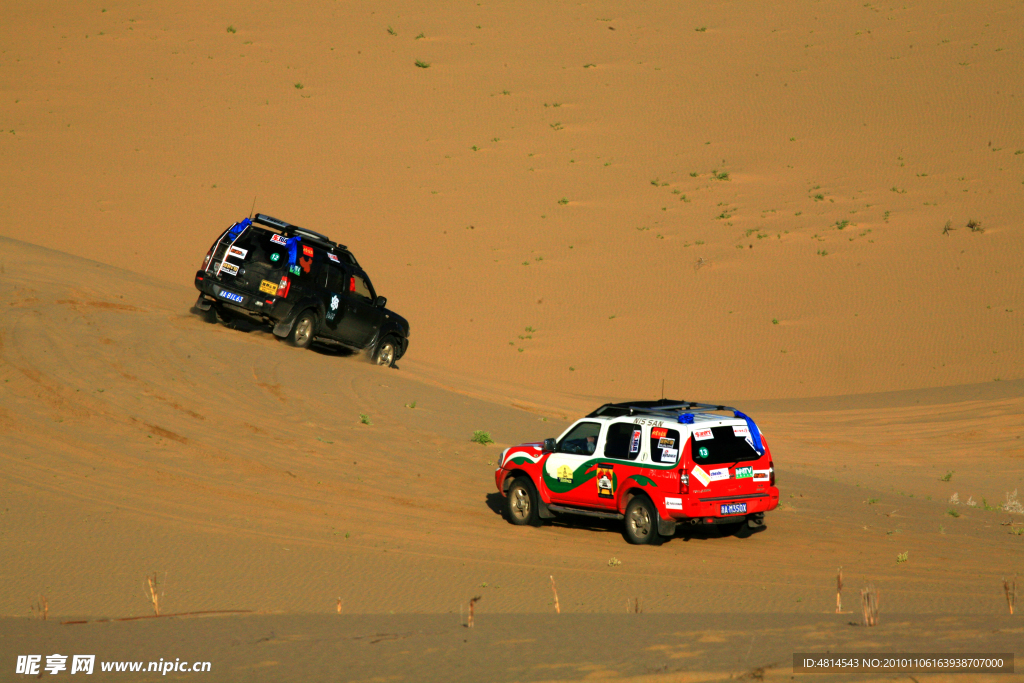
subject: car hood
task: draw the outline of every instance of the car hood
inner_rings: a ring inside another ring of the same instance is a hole
[[[408,322],[404,317],[385,307],[384,309],[384,313],[390,321],[403,330],[404,336],[408,337],[410,332],[410,326]]]

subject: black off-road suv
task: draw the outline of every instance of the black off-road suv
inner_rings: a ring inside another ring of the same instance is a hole
[[[200,294],[195,306],[202,311],[215,311],[223,320],[238,314],[272,325],[274,334],[306,349],[317,339],[368,352],[370,360],[380,365],[394,366],[407,350],[410,327],[404,318],[387,309],[385,297],[376,295],[369,278],[349,249],[319,233],[261,214],[234,223],[215,241],[195,277],[195,284]]]

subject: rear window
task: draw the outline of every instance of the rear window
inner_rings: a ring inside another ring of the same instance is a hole
[[[705,428],[695,426],[692,438],[692,460],[699,465],[717,465],[756,460],[760,457],[753,447],[752,441],[747,442],[749,437],[745,426],[728,426]]]

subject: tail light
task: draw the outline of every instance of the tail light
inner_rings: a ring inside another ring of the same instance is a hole
[[[769,482],[771,486],[775,486],[776,480],[774,466],[772,462],[769,468]]]
[[[682,494],[689,494],[689,474],[687,474],[685,470],[681,468],[679,471],[680,472],[679,493]]]
[[[283,299],[287,297],[291,284],[290,280],[287,276],[283,276],[279,284],[276,296]]]
[[[209,263],[213,253],[214,249],[215,248],[211,247],[204,259],[202,267],[205,270]]]

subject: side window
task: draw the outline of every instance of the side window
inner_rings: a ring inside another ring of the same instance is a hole
[[[678,462],[681,445],[680,440],[680,434],[677,430],[659,427],[654,427],[651,431],[650,448],[651,458],[653,462],[666,464],[670,464]]]
[[[325,288],[331,292],[340,292],[343,279],[343,273],[339,268],[329,265],[325,268],[326,274],[326,283]]]
[[[600,423],[590,422],[585,422],[577,425],[558,442],[556,451],[562,453],[588,455],[595,453],[601,427]]]
[[[609,426],[606,438],[604,453],[606,457],[624,460],[635,460],[639,457],[642,439],[642,426],[629,423],[615,423]]]
[[[357,297],[367,302],[372,302],[372,296],[368,285],[365,279],[359,275],[350,276],[348,291]]]

